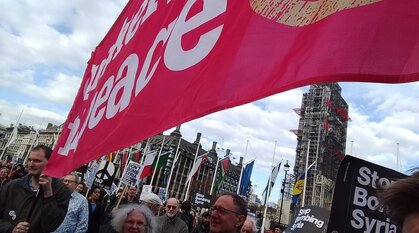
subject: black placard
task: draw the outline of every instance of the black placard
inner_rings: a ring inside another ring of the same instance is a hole
[[[309,206],[305,207],[297,208],[288,228],[283,233],[322,233],[326,227],[328,223],[329,217],[329,211],[325,209],[319,207],[313,206]]]
[[[93,183],[93,185],[98,186],[105,189],[110,189],[115,178],[117,169],[116,168],[114,164],[108,161],[102,161],[99,166],[98,170],[96,173]]]
[[[369,232],[392,233],[402,232],[401,230],[384,215],[383,210],[378,208],[379,205],[376,193],[376,189],[377,185],[387,185],[398,179],[407,177],[403,174],[395,171],[351,156],[346,156],[340,166],[337,177],[329,223],[327,233],[360,233]]]

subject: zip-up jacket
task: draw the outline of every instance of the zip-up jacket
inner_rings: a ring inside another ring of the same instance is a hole
[[[51,184],[53,192],[52,196],[45,198],[41,189],[37,198],[35,200],[36,193],[30,188],[31,176],[27,175],[23,177],[12,181],[2,188],[0,195],[0,233],[7,233],[12,232],[13,228],[20,222],[27,220],[31,207],[35,201],[35,204],[32,215],[29,222],[30,226],[28,233],[44,233],[51,232],[58,228],[65,218],[71,193],[69,189],[58,179],[52,178]]]

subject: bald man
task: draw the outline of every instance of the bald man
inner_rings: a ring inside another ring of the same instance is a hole
[[[157,223],[160,227],[160,231],[156,231],[156,232],[165,233],[188,233],[188,227],[184,221],[177,216],[177,212],[179,211],[179,203],[178,199],[174,198],[169,198],[167,201],[165,206],[166,214],[163,215],[159,217],[158,216]]]

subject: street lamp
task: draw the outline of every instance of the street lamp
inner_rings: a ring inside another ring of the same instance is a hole
[[[288,163],[288,159],[286,163],[284,166],[285,175],[282,185],[281,193],[282,193],[280,209],[279,222],[280,225],[281,223],[282,211],[284,195],[286,181],[287,175],[288,170],[289,172],[290,166]]]

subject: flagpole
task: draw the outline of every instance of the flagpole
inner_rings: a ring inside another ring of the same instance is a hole
[[[397,145],[397,149],[396,160],[397,171],[400,172],[400,167],[399,152],[399,142],[397,142],[396,145]]]
[[[58,139],[62,131],[62,127],[59,127],[57,134],[57,136],[54,135],[56,134],[53,135],[54,139],[54,142],[51,148],[54,149],[58,141]]]
[[[193,177],[193,175],[190,180],[187,181],[188,183],[186,192],[184,200],[188,200],[189,196],[189,191],[190,187]],[[194,162],[192,166],[192,170],[196,162],[199,150],[200,144],[200,142],[198,142],[198,143],[195,155]]]
[[[217,174],[218,167],[219,161],[220,163],[220,159],[217,155],[217,159],[216,166],[214,172],[214,174],[211,187],[210,191],[210,195],[212,195],[215,182]]]
[[[308,141],[307,152],[306,159],[305,170],[304,185],[303,192],[302,203],[302,207],[305,207],[305,197],[306,193],[307,181],[308,173],[307,175],[308,167],[309,159],[310,143],[310,138]]]
[[[150,138],[148,138],[144,149],[143,152],[143,156],[142,156],[140,164],[142,165],[144,161],[145,157],[146,153],[147,155],[147,150],[149,146],[149,144]]]
[[[166,137],[164,134],[161,146],[157,159],[155,166],[157,166],[159,162],[162,150],[164,146],[165,138]],[[152,167],[152,178],[150,184],[152,187],[154,179],[155,175],[154,167]],[[158,186],[157,184],[156,186]]]
[[[237,189],[237,194],[240,194],[240,191],[242,178],[244,167],[245,160],[247,156],[247,152],[249,143],[249,140],[247,140],[247,142],[244,156],[242,164],[240,176]]]
[[[2,153],[0,157],[0,160],[3,160],[3,157],[6,151],[10,145],[9,144],[12,138],[13,130],[12,133],[9,138],[7,144],[6,142],[6,146],[3,149]],[[17,132],[18,130],[18,125],[20,120],[23,113],[23,108],[20,113],[17,121],[15,126],[16,130]]]
[[[45,118],[42,118],[41,124],[39,125],[38,130],[35,135],[35,138],[30,147],[25,157],[23,165],[24,164],[26,164],[27,160],[28,157],[31,151],[34,146],[36,141],[37,141],[37,139],[39,136],[40,129],[43,123]]]
[[[118,155],[120,151],[121,150],[117,150],[115,153],[114,159],[113,157],[111,162],[113,163],[116,163],[118,159]]]
[[[265,205],[263,217],[261,229],[261,232],[264,232],[266,220],[267,208],[268,205],[267,205],[270,192],[271,186],[271,182],[272,170],[273,168],[276,150],[277,141],[275,141],[275,145],[274,150],[271,167],[270,175],[269,175],[267,191],[265,195]]]
[[[173,160],[171,169],[167,183],[166,192],[166,200],[168,199],[169,193],[169,189],[170,183],[174,169],[176,163],[180,154],[179,150],[182,138],[181,136],[179,139],[179,140],[176,150],[175,155]]]

